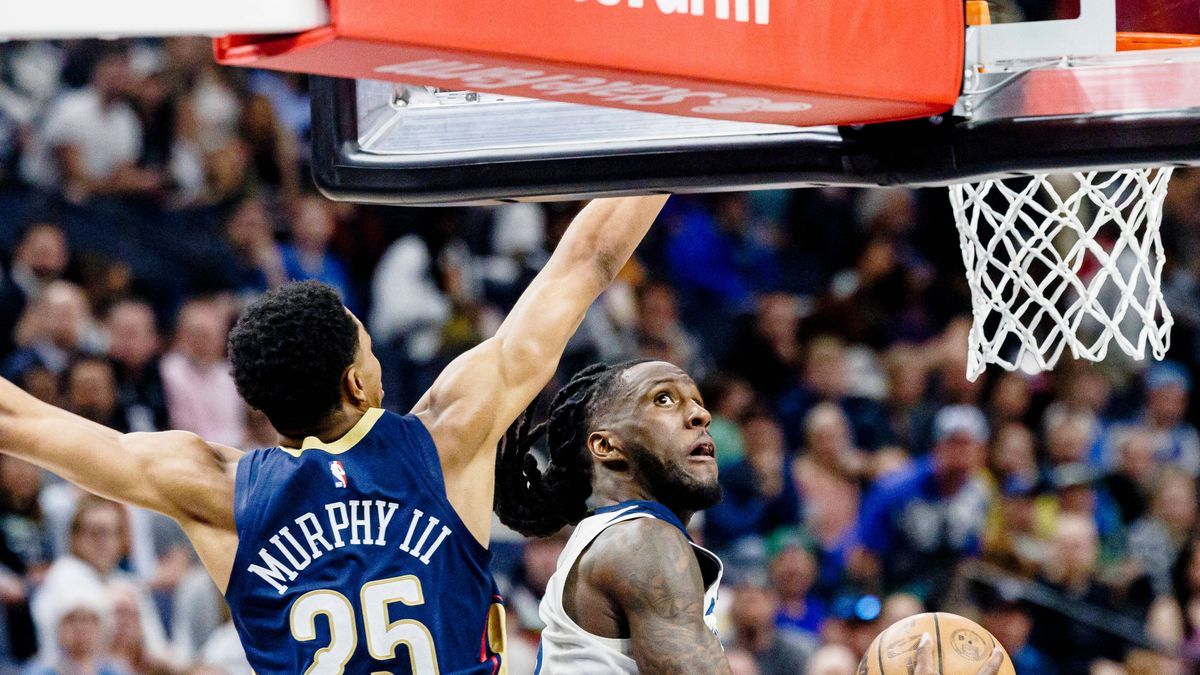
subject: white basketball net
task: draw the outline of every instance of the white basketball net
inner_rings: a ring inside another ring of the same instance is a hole
[[[1074,180],[1042,174],[1024,178],[952,185],[949,189],[973,303],[973,324],[969,336],[968,379],[974,381],[989,363],[1030,372],[1052,369],[1067,347],[1074,358],[1100,361],[1114,340],[1127,355],[1142,360],[1148,344],[1155,358],[1162,359],[1169,347],[1169,334],[1173,321],[1159,286],[1164,259],[1160,231],[1162,208],[1172,168],[1153,168],[1073,174]]]

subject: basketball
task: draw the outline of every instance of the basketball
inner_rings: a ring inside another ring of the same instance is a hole
[[[871,645],[859,666],[858,675],[907,675],[913,672],[917,657],[917,647],[923,633],[929,633],[933,639],[935,671],[941,675],[975,675],[985,663],[998,643],[992,634],[971,620],[954,614],[939,612],[918,614],[899,621],[881,632]],[[999,670],[1000,675],[1016,675],[1013,664],[1006,651],[1004,661]]]

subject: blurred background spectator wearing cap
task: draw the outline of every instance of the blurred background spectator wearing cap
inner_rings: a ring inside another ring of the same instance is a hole
[[[960,560],[980,554],[987,506],[987,494],[974,475],[983,467],[988,428],[984,416],[976,407],[957,405],[939,410],[934,422],[935,443],[929,457],[921,460],[909,469],[884,478],[875,485],[865,498],[858,526],[859,546],[854,554],[853,574],[864,583],[881,580],[884,591],[902,590],[912,593],[935,608],[946,585]]]
[[[25,672],[30,675],[129,675],[127,671],[109,657],[114,631],[114,612],[112,600],[107,589],[85,576],[77,576],[70,579],[69,583],[46,590],[42,600],[44,611],[43,627],[49,634],[37,659]]]
[[[1176,362],[1165,361],[1150,365],[1145,375],[1146,403],[1139,417],[1139,423],[1150,431],[1154,438],[1155,459],[1161,464],[1173,464],[1195,476],[1200,474],[1200,437],[1194,424],[1185,418],[1190,404],[1191,376],[1183,366]]]

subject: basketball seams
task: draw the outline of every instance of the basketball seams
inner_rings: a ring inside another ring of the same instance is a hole
[[[935,636],[937,648],[938,670],[939,675],[943,672],[943,664],[942,645],[940,631],[940,626],[938,618],[938,613],[933,613],[933,618],[935,630]]]
[[[883,635],[882,633],[877,639],[877,657],[879,665],[879,671],[880,675],[884,675],[885,672],[882,657],[882,650],[884,641],[884,635],[887,631],[886,629]]]

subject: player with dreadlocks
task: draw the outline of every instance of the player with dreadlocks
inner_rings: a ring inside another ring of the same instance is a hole
[[[690,542],[685,526],[693,514],[717,503],[721,497],[713,442],[708,430],[711,419],[694,382],[678,367],[661,361],[634,361],[611,365],[598,364],[580,371],[554,396],[547,421],[530,429],[528,411],[509,429],[497,457],[495,509],[503,523],[527,536],[547,536],[568,525],[576,525],[542,600],[540,615],[545,622],[538,662],[538,674],[661,673],[729,673],[729,667],[715,632],[714,606],[722,568],[716,555]],[[544,434],[550,459],[542,471],[530,448]]]

